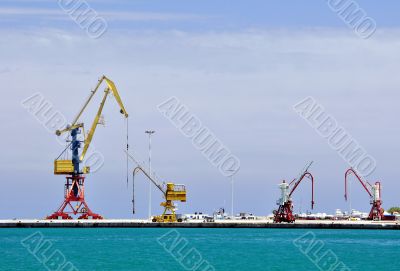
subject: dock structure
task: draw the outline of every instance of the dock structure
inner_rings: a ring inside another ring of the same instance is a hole
[[[199,222],[165,223],[156,223],[143,220],[130,220],[116,219],[114,220],[0,220],[0,228],[260,228],[283,229],[358,229],[381,230],[400,230],[400,221],[312,221],[303,221],[299,220],[294,223],[275,223],[270,220],[242,221],[241,220],[233,221]]]

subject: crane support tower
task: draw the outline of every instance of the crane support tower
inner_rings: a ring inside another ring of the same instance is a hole
[[[274,211],[274,222],[277,223],[287,222],[288,223],[294,223],[295,217],[293,214],[293,209],[292,196],[298,187],[301,182],[306,178],[310,179],[311,181],[312,192],[311,207],[313,209],[315,204],[314,199],[314,178],[312,174],[308,172],[308,171],[311,166],[313,162],[310,162],[301,173],[298,178],[295,178],[292,182],[288,183],[284,180],[279,186],[281,193],[281,198],[277,201],[278,209]]]
[[[134,186],[134,179],[138,172],[142,172],[146,176],[148,180],[152,183],[160,190],[164,197],[165,201],[160,204],[160,206],[164,207],[164,211],[162,215],[152,217],[152,222],[169,223],[182,222],[182,219],[177,217],[176,212],[176,207],[174,201],[186,202],[186,189],[185,185],[179,184],[175,184],[170,182],[166,183],[162,183],[157,180],[155,176],[150,174],[132,155],[126,152],[132,161],[136,163],[137,167],[133,171],[133,188]],[[132,199],[133,206],[133,210],[135,209],[134,204],[134,188],[133,190],[133,201]]]
[[[347,184],[349,175],[354,174],[354,175],[359,181],[365,190],[368,194],[370,198],[370,203],[372,206],[371,210],[368,217],[368,220],[382,220],[384,213],[384,211],[381,206],[382,205],[381,194],[381,184],[378,180],[374,185],[372,185],[368,182],[363,180],[357,172],[352,168],[351,168],[346,171],[345,176],[345,200],[347,201],[348,197]]]
[[[70,133],[70,138],[67,142],[67,146],[64,150],[54,162],[54,175],[66,175],[66,180],[64,190],[64,201],[56,212],[46,218],[49,219],[72,219],[72,215],[79,215],[78,219],[104,219],[101,215],[92,212],[85,201],[84,190],[85,174],[90,174],[90,168],[85,166],[81,169],[80,165],[84,160],[98,125],[102,123],[102,112],[107,98],[110,94],[114,96],[120,108],[120,112],[126,118],[128,118],[128,114],[123,104],[116,87],[113,81],[103,75],[98,81],[97,85],[92,91],[72,123],[62,130],[57,130],[55,135],[60,136],[65,133]],[[86,134],[84,128],[84,123],[78,121],[103,82],[107,83],[106,84],[103,97],[94,120],[88,133]],[[68,157],[68,148],[72,152],[71,159],[61,159],[62,156]],[[83,140],[77,137],[83,132]],[[83,144],[83,149],[81,154],[79,150]]]

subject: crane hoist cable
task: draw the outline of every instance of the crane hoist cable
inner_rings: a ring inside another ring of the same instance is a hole
[[[126,183],[128,188],[129,178],[129,155],[128,157],[129,149],[129,119],[127,116],[126,121]]]
[[[132,172],[132,213],[134,214],[136,213],[135,208],[135,185],[134,180],[135,174],[136,173]]]

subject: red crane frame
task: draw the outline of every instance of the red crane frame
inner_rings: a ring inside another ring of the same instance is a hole
[[[367,185],[372,186],[369,182],[364,182],[357,172],[352,168],[349,168],[345,173],[345,200],[347,201],[348,197],[346,196],[348,195],[347,186],[348,176],[352,174],[354,174],[363,187],[367,192],[371,199],[370,203],[372,206],[371,210],[368,217],[368,220],[382,220],[384,211],[382,207],[381,208],[382,203],[381,198],[380,200],[381,192],[381,183],[379,182],[374,183],[379,187],[379,199],[374,199],[374,196],[372,192],[368,189]]]
[[[50,220],[61,219],[65,219],[69,220],[73,217],[70,215],[75,215],[80,214],[80,217],[77,219],[102,219],[104,218],[100,215],[92,212],[88,206],[85,200],[84,193],[84,185],[85,177],[78,175],[76,176],[70,176],[66,177],[65,189],[64,194],[64,201],[56,212],[46,218]]]
[[[298,182],[295,178],[290,184],[289,182],[289,186],[294,185],[290,191],[288,201],[284,202],[284,204],[279,206],[278,211],[277,209],[274,213],[274,222],[277,223],[287,222],[288,223],[292,223],[295,221],[295,217],[293,214],[293,204],[291,198],[291,197],[298,187],[302,180],[306,177],[311,180],[312,196],[311,203],[311,207],[313,210],[315,204],[314,197],[314,178],[312,174],[307,171],[299,178]]]

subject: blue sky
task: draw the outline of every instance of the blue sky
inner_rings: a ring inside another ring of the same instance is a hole
[[[111,1],[94,0],[86,2],[101,15],[110,19],[109,24],[111,29],[121,29],[154,28],[158,29],[173,28],[197,30],[219,30],[266,27],[289,28],[316,27],[345,27],[342,21],[337,19],[337,15],[328,8],[327,1],[321,0],[303,1],[286,0],[280,1],[257,1],[253,0],[247,1],[212,1],[208,0],[202,1],[135,1],[123,0]],[[60,9],[57,1],[40,0],[16,1],[4,0],[1,7],[2,21],[2,27],[14,27],[18,26],[29,27],[73,27],[73,23],[69,21],[62,21],[62,16],[67,17]],[[396,20],[400,6],[397,0],[387,1],[382,5],[378,5],[374,0],[360,0],[356,2],[372,17],[378,22],[380,27],[397,27],[398,23]],[[170,20],[156,19],[150,15],[174,15],[175,19]],[[135,14],[149,15],[140,19],[135,18]],[[183,19],[178,17],[192,15],[193,19]],[[117,16],[129,12],[132,16]],[[49,11],[55,12],[56,18]]]
[[[279,196],[278,183],[283,179],[292,179],[308,161],[315,160],[312,170],[316,179],[316,211],[333,213],[336,208],[349,209],[343,198],[343,176],[348,164],[302,119],[292,109],[293,105],[308,96],[316,98],[378,162],[377,170],[367,179],[382,180],[384,207],[399,205],[398,160],[400,130],[398,125],[399,107],[400,33],[398,15],[400,4],[396,2],[356,1],[376,22],[378,30],[368,39],[361,38],[321,1],[246,1],[111,1],[89,1],[90,6],[107,21],[109,28],[100,39],[92,39],[53,1],[3,1],[0,5],[0,75],[3,87],[0,103],[1,138],[4,143],[0,162],[2,189],[7,192],[0,197],[0,218],[26,217],[43,217],[56,209],[61,202],[63,194],[63,179],[52,174],[53,159],[63,150],[55,136],[21,106],[20,102],[38,91],[71,121],[100,75],[105,74],[114,80],[130,114],[130,144],[143,161],[147,158],[147,139],[143,131],[155,128],[153,156],[154,167],[159,175],[178,183],[185,183],[189,189],[188,202],[179,206],[180,212],[204,211],[209,213],[221,207],[229,208],[230,197],[229,182],[191,144],[187,139],[158,112],[157,105],[172,96],[178,97],[241,161],[242,167],[237,176],[237,211],[249,211],[261,215],[271,213]],[[117,113],[115,101],[110,99],[105,109],[107,126],[99,129],[94,138],[95,147],[105,156],[105,163],[101,170],[89,176],[87,183],[87,199],[92,208],[108,217],[130,217],[130,192],[125,185],[125,159],[121,149],[124,145],[124,122]],[[147,182],[141,178],[136,189],[138,217],[147,215]],[[369,198],[355,182],[352,186],[352,207],[369,211]],[[295,210],[308,208],[309,184],[295,194]],[[159,213],[161,197],[154,189],[153,214]],[[93,115],[95,105],[89,110]],[[86,120],[91,121],[90,113]]]

